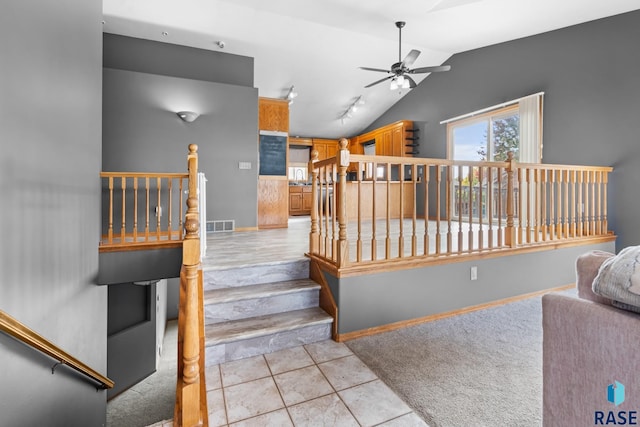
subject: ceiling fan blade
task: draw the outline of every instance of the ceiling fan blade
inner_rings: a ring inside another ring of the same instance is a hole
[[[420,54],[421,52],[418,50],[413,49],[409,52],[402,62],[402,65],[407,68],[411,66],[415,61]]]
[[[405,74],[404,77],[406,79],[409,81],[410,87],[412,89],[416,87],[417,85],[415,81],[408,75]]]
[[[374,82],[370,84],[365,86],[365,88],[368,88],[380,83],[386,80],[390,79],[394,77],[395,76],[391,75]]]
[[[407,72],[413,74],[425,73],[436,72],[441,72],[448,71],[452,68],[448,65],[443,65],[445,66],[437,66],[425,67],[417,68],[412,70],[408,70]]]
[[[379,72],[391,73],[389,72],[391,71],[382,69],[377,68],[365,67],[359,67],[360,69],[365,70]]]

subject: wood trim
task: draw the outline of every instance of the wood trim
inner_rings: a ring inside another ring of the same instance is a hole
[[[33,348],[57,360],[59,364],[63,364],[68,366],[80,373],[87,376],[100,384],[102,389],[108,389],[113,388],[114,382],[63,350],[48,340],[0,309],[0,330]]]
[[[307,254],[310,258],[319,262],[326,271],[338,278],[397,271],[401,270],[461,262],[489,259],[493,258],[566,248],[611,242],[616,240],[616,235],[610,234],[605,236],[584,237],[561,241],[543,241],[523,247],[494,249],[490,251],[486,250],[481,253],[458,253],[422,256],[407,258],[399,258],[387,260],[367,261],[340,268],[332,265],[332,261],[313,254]]]
[[[341,342],[392,331],[429,322],[469,313],[481,310],[495,307],[543,295],[549,293],[567,290],[575,287],[576,283],[547,289],[507,298],[450,311],[426,316],[409,320],[396,322],[389,324],[337,335],[336,341]]]
[[[157,241],[133,243],[131,242],[126,242],[122,244],[114,245],[103,245],[99,246],[99,253],[119,252],[123,252],[143,250],[165,249],[174,248],[178,248],[183,246],[183,240],[173,240],[169,241]]]
[[[237,232],[256,231],[257,231],[260,229],[256,226],[252,227],[236,227],[235,230]]]
[[[188,179],[190,175],[183,173],[173,173],[151,172],[109,172],[102,171],[100,173],[100,177],[105,178],[109,177],[118,178],[122,177],[133,178],[131,177],[144,178],[148,177],[151,178],[181,178]]]
[[[320,284],[321,285],[319,300],[319,306],[326,312],[333,317],[332,334],[332,338],[335,340],[338,335],[338,308],[336,304],[332,293],[323,273],[319,263],[317,261],[311,260],[309,270],[311,279]]]

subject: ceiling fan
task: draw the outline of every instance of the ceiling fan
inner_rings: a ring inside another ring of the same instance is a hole
[[[399,30],[399,39],[398,62],[391,65],[390,70],[386,70],[377,68],[363,67],[359,68],[363,70],[388,73],[391,74],[364,87],[367,88],[391,79],[391,90],[402,88],[415,88],[417,84],[409,74],[418,74],[425,73],[449,71],[451,67],[447,65],[426,67],[411,69],[410,68],[420,54],[420,50],[411,50],[403,60],[401,60],[401,32],[406,23],[402,20],[394,23]]]

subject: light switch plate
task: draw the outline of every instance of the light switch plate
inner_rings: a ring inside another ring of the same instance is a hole
[[[239,162],[239,169],[242,169],[247,170],[251,169],[251,162]]]

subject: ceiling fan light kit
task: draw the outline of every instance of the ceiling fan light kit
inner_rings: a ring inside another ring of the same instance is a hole
[[[368,88],[390,79],[390,90],[405,89],[411,89],[417,86],[416,82],[408,74],[417,74],[448,71],[450,70],[450,65],[425,67],[411,69],[411,67],[421,52],[417,50],[411,50],[403,60],[401,54],[401,32],[406,23],[403,21],[398,21],[395,24],[399,31],[398,62],[391,65],[389,70],[367,67],[360,67],[360,69],[377,72],[382,72],[391,74],[364,87]]]

